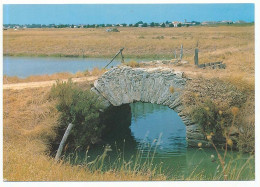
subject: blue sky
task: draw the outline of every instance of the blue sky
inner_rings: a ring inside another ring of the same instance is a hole
[[[35,23],[44,24],[88,24],[117,23],[135,23],[139,21],[150,22],[178,21],[184,21],[185,18],[188,21],[208,21],[231,20],[233,21],[242,20],[250,22],[254,21],[254,4],[123,4],[85,4],[81,5],[71,4],[61,4],[57,5],[53,4],[31,5],[27,4],[11,5],[5,4],[3,7],[3,24],[31,24]]]

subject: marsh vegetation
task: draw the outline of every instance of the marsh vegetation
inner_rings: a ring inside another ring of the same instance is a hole
[[[3,90],[3,126],[4,178],[10,181],[50,181],[122,180],[254,180],[254,159],[255,99],[254,33],[254,26],[219,26],[217,27],[161,28],[123,28],[117,33],[107,33],[103,28],[93,29],[33,29],[13,31],[9,30],[3,32],[4,46],[4,55],[17,56],[21,55],[36,56],[57,56],[112,57],[120,47],[125,46],[124,54],[128,57],[164,59],[172,59],[174,50],[179,48],[182,43],[184,47],[184,60],[190,61],[190,64],[178,66],[166,66],[173,69],[185,71],[186,76],[193,78],[188,82],[183,98],[187,111],[193,119],[203,127],[209,143],[217,143],[217,134],[222,136],[226,142],[223,149],[218,148],[221,159],[218,154],[214,157],[219,165],[214,166],[218,173],[207,178],[202,171],[193,170],[185,175],[170,177],[160,169],[160,165],[152,166],[151,157],[143,162],[129,160],[121,163],[123,157],[117,157],[111,167],[104,169],[104,161],[110,153],[110,148],[105,146],[100,155],[92,162],[88,162],[72,165],[78,153],[56,162],[52,156],[53,143],[59,140],[67,122],[75,120],[76,124],[87,125],[97,117],[98,112],[94,111],[94,115],[87,119],[83,117],[91,109],[88,100],[92,100],[88,90],[94,82],[83,82],[76,84],[58,86],[60,93],[49,87],[33,89],[13,90]],[[51,75],[33,76],[22,79],[15,77],[4,76],[4,83],[13,83],[65,79],[76,77],[93,76],[99,76],[107,70],[94,69],[93,71],[79,72],[74,74],[62,73]],[[83,142],[84,149],[98,141],[102,135],[101,129],[96,129],[97,125],[89,127],[97,130],[86,135],[87,137],[73,133],[71,138],[84,137],[83,140],[76,140],[65,147],[65,151],[74,150]],[[197,69],[193,65],[194,48],[199,41],[199,59],[201,63],[205,62],[223,60],[227,65],[227,69],[221,70]],[[221,161],[224,157],[226,148],[230,150],[237,149],[242,152],[246,152],[250,154],[242,165],[236,164],[237,156],[227,156]],[[139,67],[138,62],[131,61],[124,64],[133,67]],[[230,132],[237,135],[234,140],[229,136]],[[198,144],[195,150],[203,151]],[[249,173],[245,178],[242,174],[243,172]],[[169,92],[174,92],[174,88],[169,88]],[[99,103],[95,102],[91,106]],[[87,144],[84,140],[88,140]],[[224,165],[224,169],[220,169]]]

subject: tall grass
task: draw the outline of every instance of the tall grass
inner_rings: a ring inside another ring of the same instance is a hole
[[[125,64],[123,65],[129,66],[133,68],[140,67],[141,64],[133,60],[131,60],[122,64]]]
[[[70,164],[62,161],[58,163],[50,156],[50,144],[56,137],[57,122],[59,115],[55,107],[55,100],[48,100],[50,88],[40,88],[38,89],[29,89],[17,91],[7,90],[4,91],[4,111],[3,117],[4,145],[3,150],[4,154],[3,163],[4,167],[3,171],[5,180],[10,181],[88,181],[103,180],[107,181],[114,180],[149,180],[150,175],[146,173],[130,173],[119,171],[107,171],[102,173],[98,170],[90,170],[91,168],[79,166],[73,166]],[[152,178],[155,180],[164,180],[164,176],[159,176]],[[99,157],[97,164],[105,157]]]
[[[145,156],[142,148],[138,149],[137,154],[132,155],[130,159],[126,159],[124,155],[125,153],[123,148],[122,152],[117,150],[117,155],[115,159],[111,161],[108,153],[112,151],[111,147],[107,144],[104,148],[104,152],[100,155],[99,155],[91,161],[89,161],[88,150],[83,158],[80,158],[77,151],[68,155],[64,157],[64,161],[69,163],[76,164],[80,164],[81,167],[86,167],[92,172],[98,172],[103,173],[107,172],[122,173],[138,176],[139,175],[143,175],[148,176],[150,181],[159,177],[163,180],[166,180],[166,175],[162,171],[160,163],[159,165],[154,164],[153,159],[154,159],[157,147],[160,141],[160,136],[158,141],[153,141],[157,143],[150,145],[142,145],[150,148],[149,149]]]
[[[226,127],[229,128],[233,123],[232,131],[233,135],[235,134],[239,134],[236,141],[238,143],[237,146],[241,151],[254,152],[254,146],[255,142],[254,137],[254,124],[255,126],[254,118],[255,114],[254,107],[255,106],[254,99],[254,93],[250,90],[246,89],[242,86],[245,89],[241,89],[241,86],[236,85],[229,82],[214,78],[212,79],[206,79],[201,77],[192,80],[187,84],[186,89],[183,93],[182,100],[186,108],[185,113],[198,123],[202,125],[204,130],[207,129],[208,133],[217,133],[213,131],[218,131],[219,135],[225,138],[224,132]],[[238,114],[233,121],[232,108],[234,106],[239,108]]]
[[[4,90],[3,99],[4,110],[3,113],[3,139],[4,143],[3,150],[3,167],[4,178],[8,181],[98,181],[120,181],[129,180],[133,181],[142,180],[142,181],[149,180],[223,180],[222,176],[218,174],[210,178],[205,176],[203,171],[195,170],[186,176],[178,177],[171,177],[161,169],[161,165],[153,165],[154,152],[152,150],[143,160],[142,152],[137,153],[132,159],[126,160],[123,153],[119,154],[115,162],[112,162],[105,171],[105,161],[109,152],[109,147],[106,147],[104,154],[100,155],[94,162],[90,163],[86,154],[86,164],[72,165],[64,159],[60,162],[56,162],[50,155],[50,144],[56,137],[57,120],[59,115],[55,107],[55,100],[48,100],[50,88],[37,88],[39,89],[11,90]],[[248,180],[252,180],[253,176],[253,168],[249,169],[246,165],[240,167],[227,164],[227,172],[229,172],[229,176],[228,180],[241,180],[240,173],[250,169],[251,174],[241,179]],[[249,162],[254,158],[249,158]]]
[[[113,150],[108,145],[104,147],[104,152],[93,159],[94,160],[89,161],[88,150],[86,151],[85,156],[79,156],[79,154],[75,149],[75,152],[71,153],[64,157],[64,162],[70,163],[74,165],[79,165],[87,168],[92,172],[98,172],[102,174],[107,172],[118,173],[126,173],[132,175],[145,175],[149,176],[149,180],[157,179],[156,178],[161,176],[161,180],[216,180],[220,181],[225,180],[252,180],[255,178],[254,171],[254,155],[249,156],[244,162],[240,155],[236,156],[233,155],[232,152],[228,154],[222,150],[221,151],[216,150],[221,157],[225,156],[224,168],[225,172],[221,170],[221,160],[211,160],[211,162],[216,162],[216,168],[211,168],[214,172],[211,174],[207,173],[203,168],[202,162],[206,162],[203,158],[199,159],[200,161],[194,165],[193,169],[187,168],[188,172],[184,172],[186,173],[182,175],[180,170],[175,173],[171,173],[173,168],[168,168],[163,166],[162,162],[158,163],[154,162],[155,155],[160,141],[158,137],[158,141],[154,141],[152,145],[147,144],[142,144],[143,146],[137,150],[136,154],[133,154],[130,159],[124,158],[124,151],[118,152],[116,158],[112,159],[111,158],[108,153],[112,151],[116,151],[118,150]],[[214,156],[208,154],[207,151],[202,148],[197,148],[197,152],[202,152],[209,157]],[[147,151],[147,153],[143,153],[144,147]]]

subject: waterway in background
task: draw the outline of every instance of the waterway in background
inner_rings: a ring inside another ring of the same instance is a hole
[[[127,162],[130,160],[134,163],[137,159],[136,156],[139,155],[138,159],[142,164],[146,161],[152,162],[153,166],[157,165],[158,170],[160,168],[163,173],[170,177],[182,178],[183,176],[188,177],[193,171],[195,176],[196,175],[202,172],[210,179],[221,172],[221,168],[220,164],[217,160],[217,155],[215,149],[210,149],[188,148],[186,138],[186,128],[178,114],[166,106],[148,103],[137,102],[129,105],[125,105],[118,107],[113,107],[113,109],[109,111],[104,121],[105,125],[108,127],[105,131],[104,135],[100,144],[90,148],[86,157],[86,151],[77,153],[78,158],[76,164],[84,162],[90,162],[103,153],[105,146],[110,145],[112,150],[107,153],[104,165],[106,165],[109,169],[117,161],[119,157]],[[228,158],[232,158],[237,166],[237,168],[241,168],[242,166],[250,156],[249,154],[244,154],[234,151],[228,151]],[[254,171],[254,158],[245,166],[248,168],[240,174],[247,176],[248,173]],[[215,159],[211,159],[212,155],[214,155]]]
[[[79,71],[91,70],[96,67],[99,68],[103,68],[109,63],[111,59],[93,58],[73,58],[63,57],[59,58],[51,57],[15,57],[3,56],[3,75],[12,76],[16,76],[20,78],[25,78],[32,75],[41,75],[48,74],[48,75],[61,72],[66,72],[75,73]],[[107,67],[115,66],[121,63],[121,58],[117,58]]]

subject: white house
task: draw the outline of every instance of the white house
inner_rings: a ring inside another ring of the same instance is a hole
[[[177,21],[173,21],[172,23],[174,27],[178,27],[178,24],[182,22]]]

